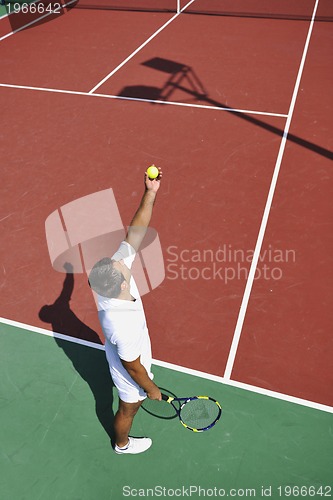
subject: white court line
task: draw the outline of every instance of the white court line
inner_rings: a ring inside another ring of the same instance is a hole
[[[95,349],[104,350],[104,346],[103,345],[81,339],[69,336],[64,334],[58,333],[53,332],[46,329],[34,326],[0,317],[0,323],[6,324],[6,325],[27,330],[47,336],[74,343],[88,347],[95,348]]]
[[[190,5],[195,1],[191,0],[185,6],[185,7],[178,12],[154,33],[143,43],[134,51],[121,63],[114,69],[103,79],[92,89],[88,93],[93,93],[110,78],[120,69],[131,59],[143,48],[152,40],[164,29],[173,21]]]
[[[265,389],[240,382],[235,381],[211,374],[162,361],[153,359],[153,364],[161,367],[182,373],[227,385],[245,390],[266,396],[318,410],[330,413],[333,413],[333,407],[288,395]],[[37,333],[51,337],[104,351],[104,346],[99,344],[57,333],[41,328],[0,317],[0,323]]]
[[[0,42],[12,35],[17,33],[30,26],[57,12],[60,8],[57,8],[53,10],[55,11],[49,12],[28,23],[5,35],[0,38]],[[63,5],[61,5],[61,9],[62,9],[75,2],[77,0],[72,0],[67,3]],[[5,17],[4,15],[1,19]]]
[[[257,240],[249,273],[240,309],[228,358],[224,375],[225,380],[230,380],[242,330],[248,305],[253,283],[258,262],[265,233],[271,208],[279,173],[283,157],[288,135],[297,97],[306,57],[311,36],[319,0],[316,0],[300,64],[288,114],[285,126],[271,183]]]
[[[83,92],[79,91],[64,90],[58,89],[9,84],[4,84],[0,83],[0,87],[37,91],[65,94],[78,95],[82,96],[120,100],[143,102],[151,104],[159,104],[195,108],[211,110],[224,111],[236,113],[240,113],[250,115],[259,115],[285,118],[289,115],[278,113],[252,110],[223,107],[202,105],[169,101],[152,100],[148,99],[113,95]]]
[[[162,361],[154,360],[154,364],[175,370],[244,389],[261,394],[328,412],[333,413],[333,408],[328,406],[282,394],[239,382],[230,380],[231,374],[248,303],[265,231],[284,151],[292,117],[312,30],[315,16],[319,0],[317,0],[315,6],[298,74],[288,115],[282,114],[199,105],[183,103],[170,102],[101,94],[92,93],[125,64],[181,13],[179,12],[168,21],[116,68],[92,89],[89,93],[15,85],[5,84],[0,84],[1,87],[16,88],[77,95],[91,95],[98,97],[163,104],[229,111],[238,113],[255,114],[283,117],[288,117],[284,131],[268,197],[248,278],[229,356],[224,377],[220,377],[174,365]],[[104,346],[61,334],[51,332],[47,330],[0,318],[0,322],[75,343],[103,350]],[[52,13],[49,13],[2,37],[0,41],[43,19]],[[188,7],[195,0],[191,0],[182,10]],[[72,0],[66,4],[62,8],[76,1]]]

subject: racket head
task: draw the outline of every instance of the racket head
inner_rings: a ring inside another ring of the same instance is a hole
[[[220,419],[222,412],[222,406],[214,399],[207,396],[197,396],[195,397],[187,398],[181,405],[179,412],[180,421],[185,428],[194,432],[202,432],[211,429]]]
[[[177,399],[176,395],[165,389],[160,388],[162,395],[162,401],[152,400],[147,397],[141,404],[141,408],[149,414],[158,418],[168,420],[176,418],[180,409],[180,403]],[[173,405],[168,403],[169,398],[173,399],[176,402]]]

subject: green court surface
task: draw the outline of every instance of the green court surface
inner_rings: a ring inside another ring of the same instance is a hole
[[[223,413],[220,422],[210,431],[198,434],[184,429],[177,419],[165,420],[152,416],[141,409],[135,419],[132,435],[149,435],[153,440],[152,448],[140,456],[118,456],[113,452],[108,434],[112,426],[112,398],[113,390],[103,351],[1,324],[0,328],[1,366],[1,500],[95,500],[102,500],[138,497],[163,498],[172,496],[196,498],[210,497],[263,498],[262,487],[270,498],[326,498],[333,494],[328,486],[332,483],[333,455],[332,414],[271,398],[159,367],[154,367],[155,379],[159,386],[174,392],[179,396],[202,394],[212,395],[222,403]],[[294,487],[294,495],[289,496],[290,486]],[[113,409],[118,405],[114,394]]]

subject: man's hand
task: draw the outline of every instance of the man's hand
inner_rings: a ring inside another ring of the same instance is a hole
[[[158,168],[159,172],[159,175],[154,179],[150,179],[148,176],[147,172],[145,172],[145,182],[146,190],[151,191],[156,193],[158,190],[160,186],[160,181],[162,177],[163,174],[160,168]]]
[[[148,398],[152,400],[157,400],[161,401],[162,399],[162,397],[161,392],[157,386],[155,386],[157,387],[147,393]]]

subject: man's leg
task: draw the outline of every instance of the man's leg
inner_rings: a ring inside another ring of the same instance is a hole
[[[140,407],[142,402],[140,401],[136,403],[126,403],[119,398],[119,407],[114,419],[115,441],[116,445],[121,448],[126,446],[129,441],[128,437],[132,424],[135,415]]]

